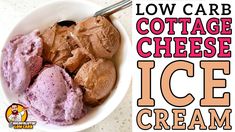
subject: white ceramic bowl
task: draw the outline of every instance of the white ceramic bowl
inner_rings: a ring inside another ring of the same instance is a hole
[[[112,21],[121,33],[122,41],[120,49],[114,58],[115,63],[117,68],[118,76],[117,82],[115,87],[110,96],[106,100],[103,104],[89,111],[87,115],[81,119],[76,122],[75,124],[67,126],[58,126],[46,123],[36,120],[38,125],[34,126],[38,129],[53,131],[80,131],[90,127],[96,124],[101,121],[114,111],[115,108],[120,104],[128,90],[130,84],[131,78],[130,59],[128,59],[130,56],[131,44],[127,34],[125,30],[122,25],[118,22],[117,18],[112,18]],[[91,16],[98,10],[103,8],[99,6],[85,0],[61,0],[59,1],[52,2],[38,8],[31,12],[27,15],[17,24],[13,28],[5,42],[9,41],[12,37],[18,34],[24,34],[30,32],[34,29],[38,29],[43,32],[47,28],[53,24],[58,21],[67,19],[77,21]],[[17,97],[13,94],[1,83],[1,90],[0,92],[4,92],[5,100],[10,104],[17,101]]]

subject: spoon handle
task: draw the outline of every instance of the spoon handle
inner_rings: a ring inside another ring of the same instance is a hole
[[[125,0],[121,1],[117,3],[107,7],[99,11],[94,14],[95,18],[97,16],[105,16],[105,17],[109,16],[114,13],[116,13],[116,12],[126,8],[132,5],[132,1],[130,0]]]

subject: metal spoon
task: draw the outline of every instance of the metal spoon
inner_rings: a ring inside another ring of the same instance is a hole
[[[113,14],[119,11],[131,6],[132,5],[132,1],[130,0],[123,0],[117,3],[107,7],[103,9],[98,11],[93,15],[94,17],[101,16],[108,17]],[[71,20],[64,20],[56,23],[61,26],[66,26],[68,27],[76,24],[77,23]]]
[[[131,6],[132,5],[132,1],[130,0],[124,0],[122,1],[121,1],[117,3],[107,7],[99,11],[97,11],[94,15],[94,17],[99,16],[103,16],[107,17],[113,14],[114,13],[115,13],[126,8]]]

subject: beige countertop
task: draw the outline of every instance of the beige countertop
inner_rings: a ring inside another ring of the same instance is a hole
[[[0,44],[4,43],[3,40],[7,35],[12,26],[13,25],[27,13],[40,5],[44,4],[44,3],[52,0],[0,0]],[[131,110],[132,112],[131,105],[131,88],[130,88],[127,94],[122,103],[118,106],[116,110],[104,120],[98,124],[84,131],[87,132],[130,132],[131,130]],[[115,14],[115,15],[120,21],[123,25],[127,31],[130,38],[131,38],[131,8],[130,8],[120,12]],[[121,0],[88,0],[105,7],[106,6]],[[1,113],[0,118],[4,118],[4,115],[1,114],[5,112],[5,109],[1,108],[0,107],[0,111]]]

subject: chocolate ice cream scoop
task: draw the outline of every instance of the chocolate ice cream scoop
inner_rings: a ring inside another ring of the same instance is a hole
[[[96,60],[92,60],[86,63],[80,68],[75,77],[74,81],[85,89],[84,100],[84,101],[86,104],[94,106],[99,104],[105,97],[107,97],[113,88],[115,84],[116,80],[116,70],[114,65],[112,61],[107,60],[103,59],[100,59]]]
[[[43,48],[42,44],[42,40],[39,36],[40,32],[36,30],[26,35],[19,35],[13,38],[4,48],[2,52],[3,52],[2,65],[1,67],[3,76],[8,86],[13,92],[18,93],[18,94],[22,92],[29,86],[31,79],[32,78],[36,75],[37,75],[40,70],[42,66],[42,48]]]
[[[74,26],[72,25],[68,27],[69,26],[61,26],[57,24],[54,25],[46,30],[42,35],[43,40],[44,42],[43,46],[44,48],[43,53],[43,57],[45,61],[54,64],[58,64],[56,65],[62,66],[63,64],[68,58],[72,56],[71,51],[76,48],[78,47],[76,43],[70,35],[71,31],[72,33],[73,31]]]
[[[88,51],[84,51],[84,49],[82,48],[78,48],[74,49],[71,53],[72,53],[72,57],[68,58],[66,62],[63,65],[65,68],[66,69],[70,72],[72,73],[73,72],[77,69],[78,69],[85,63],[90,60],[90,59],[87,54],[90,54],[86,52]]]
[[[94,56],[98,57],[99,58],[112,58],[112,57],[117,51],[120,45],[121,39],[120,34],[116,28],[115,28],[111,22],[104,17],[100,16],[96,16],[98,17],[91,17],[82,21],[78,22],[74,29],[74,33],[73,35],[77,37],[78,43],[80,47],[83,47],[94,54]]]
[[[50,123],[61,125],[67,125],[71,124],[82,117],[85,113],[86,111],[82,100],[83,98],[83,94],[81,90],[78,86],[74,84],[72,79],[71,78],[65,71],[65,70],[58,66],[54,65],[55,66],[45,66],[45,67],[40,73],[33,84],[27,89],[26,95],[26,99],[28,102],[29,107],[32,114],[41,119]]]

